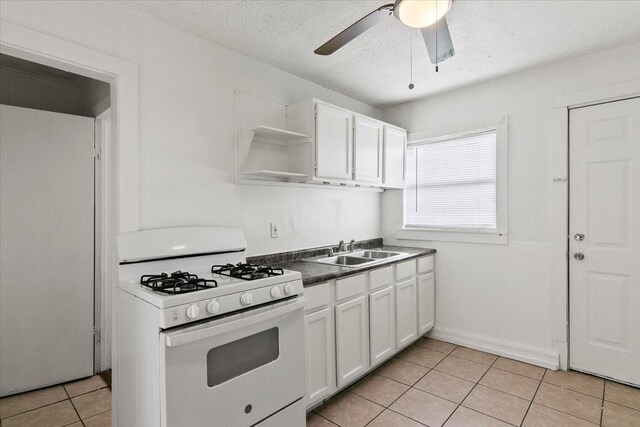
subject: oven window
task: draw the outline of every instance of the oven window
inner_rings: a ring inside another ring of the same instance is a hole
[[[207,383],[210,388],[223,383],[275,360],[279,357],[279,333],[278,328],[273,328],[212,349],[207,353]]]

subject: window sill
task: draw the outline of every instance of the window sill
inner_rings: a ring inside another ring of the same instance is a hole
[[[473,231],[462,230],[458,231],[448,230],[441,230],[414,228],[401,228],[396,231],[396,238],[399,240],[410,240],[433,241],[471,243],[504,245],[508,244],[508,233]]]

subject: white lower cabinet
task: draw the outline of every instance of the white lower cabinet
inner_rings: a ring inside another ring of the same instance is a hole
[[[398,348],[406,346],[417,338],[417,326],[416,279],[412,278],[395,285],[396,293],[396,343]]]
[[[396,346],[396,322],[395,297],[394,286],[390,286],[381,290],[374,292],[369,295],[370,331],[370,358],[371,366],[378,364],[389,357],[395,352]]]
[[[367,370],[368,366],[368,345],[367,347],[368,330],[366,310],[366,299],[364,295],[347,302],[335,306],[335,315],[337,386],[339,388],[359,376]]]
[[[434,327],[435,321],[435,308],[434,257],[430,255],[416,259],[404,260],[361,274],[352,275],[305,288],[306,307],[305,324],[306,344],[306,382],[307,392],[305,403],[307,411],[320,403],[395,355]]]
[[[430,273],[418,276],[417,286],[418,328],[418,334],[423,335],[433,328],[435,321],[435,290],[434,273],[430,271]]]
[[[334,337],[331,310],[328,306],[327,308],[305,316],[306,383],[306,406],[308,407],[320,401],[335,390],[335,366]]]

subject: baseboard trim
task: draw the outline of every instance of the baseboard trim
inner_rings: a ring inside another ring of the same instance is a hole
[[[436,339],[506,357],[550,369],[556,370],[560,368],[559,359],[559,354],[545,351],[530,347],[510,343],[482,336],[435,327],[427,336]]]

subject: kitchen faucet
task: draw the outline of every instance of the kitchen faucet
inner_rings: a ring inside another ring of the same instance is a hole
[[[329,248],[328,256],[333,256],[334,254],[338,254],[347,251],[346,247],[344,243],[344,240],[340,240],[335,251],[333,248]],[[349,250],[350,252],[354,252],[355,246],[355,240],[353,239],[352,238],[349,244]]]

